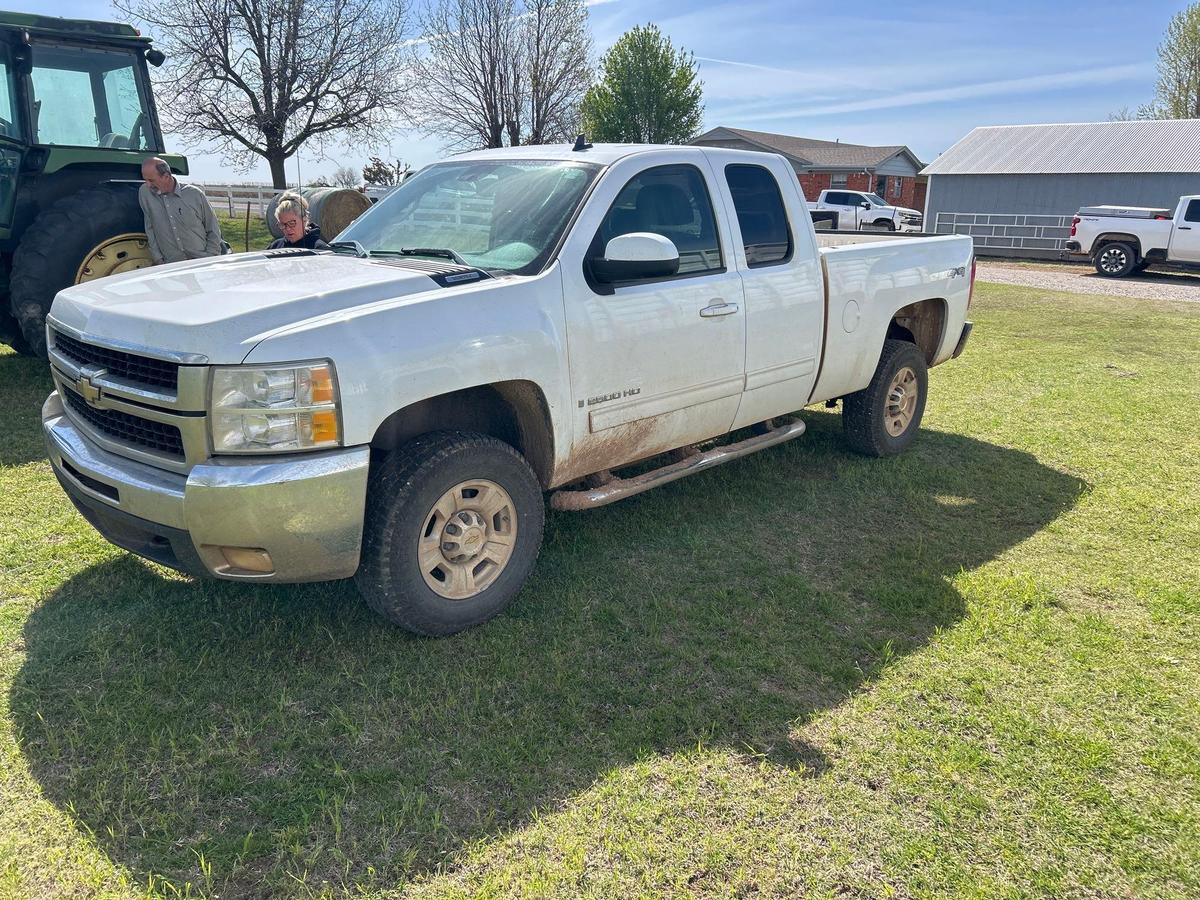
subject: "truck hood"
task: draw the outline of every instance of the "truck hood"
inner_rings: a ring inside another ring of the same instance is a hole
[[[368,260],[346,255],[323,254],[271,258],[262,254],[240,254],[148,268],[67,288],[55,297],[50,319],[93,338],[203,357],[210,363],[239,364],[256,344],[275,331],[317,317],[377,302],[424,294],[441,297],[455,289],[440,287],[427,273],[407,268],[399,261]]]

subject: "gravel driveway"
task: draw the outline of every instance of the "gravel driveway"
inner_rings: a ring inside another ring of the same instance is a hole
[[[1200,273],[1195,274],[1153,270],[1124,278],[1114,279],[1099,276],[1090,266],[1047,263],[1012,263],[980,259],[977,268],[977,279],[981,281],[1016,285],[1087,294],[1149,299],[1200,302]]]

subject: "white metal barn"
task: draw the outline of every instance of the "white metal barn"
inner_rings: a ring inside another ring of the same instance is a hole
[[[925,225],[928,232],[972,234],[979,254],[1015,256],[1058,256],[1068,235],[1071,217],[1080,207],[1100,205],[1174,207],[1180,194],[1200,193],[1200,120],[1140,120],[1116,122],[977,127],[921,171],[929,180]]]

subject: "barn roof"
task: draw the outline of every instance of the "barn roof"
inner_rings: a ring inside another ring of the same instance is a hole
[[[926,175],[1039,174],[1082,173],[1200,173],[1200,119],[1181,120],[1142,120],[1092,123],[992,126],[976,128],[942,154],[922,171]]]

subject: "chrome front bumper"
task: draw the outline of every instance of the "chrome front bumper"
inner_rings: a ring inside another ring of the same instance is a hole
[[[212,459],[192,467],[187,475],[173,473],[108,452],[80,433],[65,415],[58,392],[50,394],[42,409],[43,431],[53,469],[65,491],[83,515],[111,542],[162,564],[191,574],[246,581],[295,582],[328,580],[352,576],[359,562],[370,452],[364,447],[263,459],[234,458]],[[222,551],[223,547],[264,549],[270,556],[274,571],[257,573],[232,566]]]

